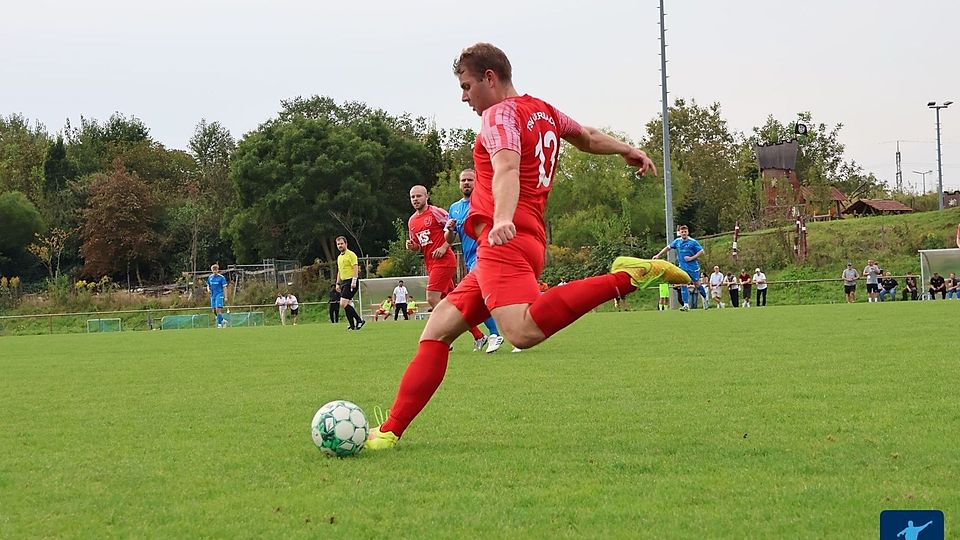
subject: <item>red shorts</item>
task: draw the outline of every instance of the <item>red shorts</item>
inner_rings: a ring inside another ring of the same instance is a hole
[[[478,250],[478,262],[474,269],[467,275],[447,298],[461,313],[468,324],[472,326],[484,321],[489,315],[489,311],[499,307],[517,304],[532,304],[541,296],[538,279],[544,264],[545,245],[533,236],[519,233],[516,237],[505,245],[491,246],[487,243],[486,234],[481,234]]]
[[[456,272],[456,267],[441,266],[439,267],[428,268],[428,281],[426,289],[428,291],[440,292],[441,296],[445,296],[453,291],[454,287],[454,279]]]

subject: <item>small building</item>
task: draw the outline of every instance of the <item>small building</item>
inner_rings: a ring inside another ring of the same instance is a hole
[[[956,208],[960,207],[960,190],[950,192],[948,191],[943,191],[944,208]]]
[[[800,199],[803,204],[808,205],[819,206],[826,209],[827,214],[823,216],[818,216],[813,210],[810,213],[814,219],[822,218],[831,219],[839,219],[844,207],[849,201],[846,195],[833,185],[829,185],[829,201],[819,201],[813,189],[808,186],[800,186]]]
[[[843,210],[843,215],[858,216],[889,215],[912,213],[914,210],[910,207],[898,201],[890,199],[859,199]]]

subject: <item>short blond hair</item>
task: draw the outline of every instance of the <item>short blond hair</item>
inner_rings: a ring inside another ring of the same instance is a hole
[[[214,263],[210,268],[212,272],[218,272],[220,268],[218,264],[216,263]]]

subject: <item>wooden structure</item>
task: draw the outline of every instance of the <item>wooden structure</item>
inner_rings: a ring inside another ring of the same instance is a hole
[[[911,213],[914,211],[911,207],[892,199],[860,199],[843,210],[843,214],[854,216],[889,215]]]
[[[839,218],[849,198],[834,186],[829,186],[829,192],[823,195],[816,193],[814,187],[801,185],[795,169],[799,148],[796,140],[775,144],[754,146],[763,181],[763,217],[768,220],[794,219],[800,216],[810,216],[814,219]],[[818,209],[827,213],[817,216]]]
[[[956,208],[960,207],[960,190],[950,192],[948,191],[943,191],[944,204],[944,208]]]

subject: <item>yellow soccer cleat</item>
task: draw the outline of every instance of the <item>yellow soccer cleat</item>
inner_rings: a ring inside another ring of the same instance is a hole
[[[624,272],[630,275],[632,283],[639,289],[644,289],[658,281],[665,281],[671,284],[687,284],[691,282],[690,276],[685,271],[665,260],[659,259],[642,259],[631,257],[622,256],[615,259],[611,268],[611,273]]]
[[[387,431],[381,432],[379,426],[370,430],[367,441],[364,447],[366,449],[372,451],[386,450],[391,449],[397,445],[399,438],[394,433]]]

